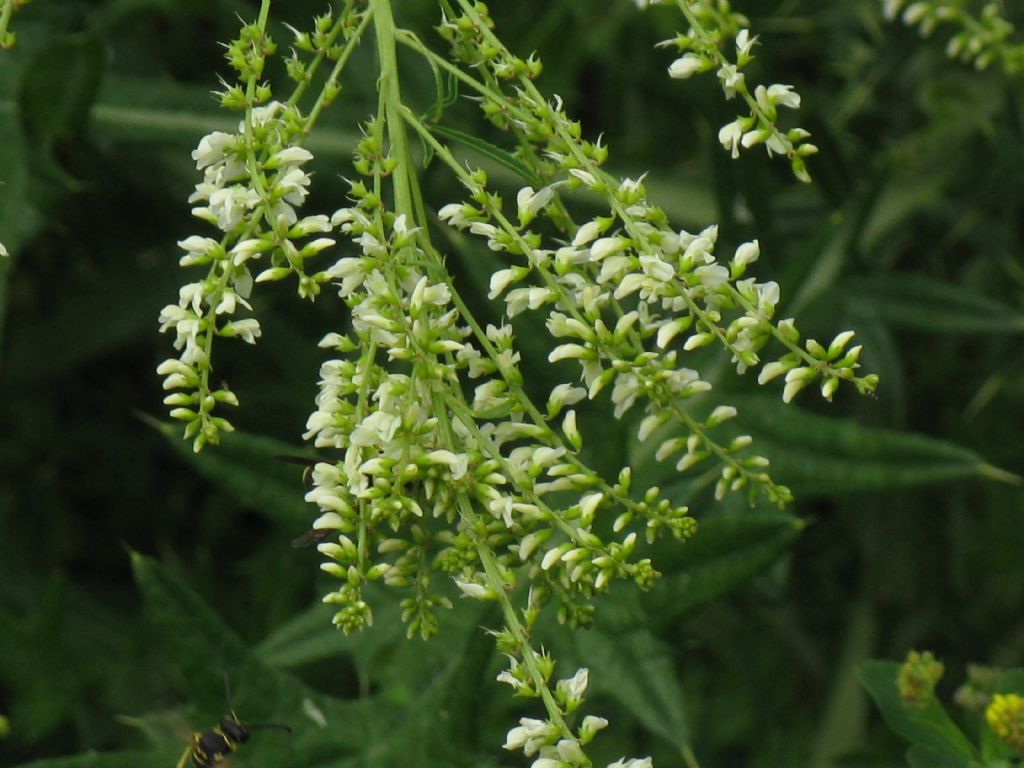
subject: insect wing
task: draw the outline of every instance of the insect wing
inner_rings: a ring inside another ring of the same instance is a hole
[[[293,548],[302,548],[312,546],[326,540],[334,531],[331,529],[313,529],[294,539],[291,544]]]

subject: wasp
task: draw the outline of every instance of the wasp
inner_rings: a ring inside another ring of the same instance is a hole
[[[279,729],[291,733],[291,728],[286,725],[273,723],[254,724],[241,722],[233,709],[228,679],[225,674],[225,689],[229,712],[229,716],[220,720],[219,724],[209,731],[194,734],[191,743],[185,750],[175,768],[185,768],[190,757],[195,768],[202,768],[221,763],[227,755],[231,754],[249,739],[251,729]]]

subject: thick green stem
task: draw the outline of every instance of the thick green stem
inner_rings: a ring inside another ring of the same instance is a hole
[[[402,104],[396,50],[396,29],[390,0],[371,0],[370,9],[373,13],[380,71],[378,87],[383,95],[388,134],[392,156],[397,162],[393,174],[394,206],[397,213],[406,215],[410,220],[414,220],[415,214],[411,157],[402,112]]]

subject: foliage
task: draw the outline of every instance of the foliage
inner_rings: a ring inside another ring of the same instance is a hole
[[[902,666],[891,662],[871,661],[861,666],[858,675],[876,703],[888,725],[911,744],[907,754],[907,763],[914,768],[929,766],[961,766],[965,768],[1005,768],[1019,764],[1024,752],[1024,698],[1020,694],[1024,673],[1021,669],[1004,670],[975,668],[969,671],[968,682],[957,691],[956,700],[968,713],[977,744],[967,737],[950,716],[933,689],[944,671],[929,651],[921,654],[911,650]],[[908,679],[928,677],[925,687],[907,686]]]
[[[997,55],[981,73],[945,56],[952,25],[935,27],[936,43],[885,19],[878,1],[732,3],[759,36],[744,74],[753,83],[791,83],[801,98],[799,113],[778,116],[785,134],[799,119],[819,151],[805,159],[813,183],[799,184],[785,162],[723,148],[719,131],[740,114],[711,74],[671,80],[666,70],[681,55],[652,47],[679,34],[679,9],[604,1],[492,4],[496,27],[511,50],[545,61],[538,85],[563,97],[564,112],[612,149],[609,172],[622,178],[648,167],[646,195],[678,227],[697,232],[717,220],[720,254],[757,240],[761,256],[750,272],[783,285],[779,311],[815,337],[854,327],[864,348],[861,363],[883,381],[874,399],[782,405],[730,371],[730,354],[707,348],[692,353],[720,401],[695,400],[693,418],[705,418],[718,402],[736,405],[737,417],[721,425],[723,441],[747,434],[797,501],[783,513],[735,494],[713,502],[719,472],[681,474],[651,458],[658,445],[679,436],[668,423],[638,442],[639,419],[611,422],[601,404],[576,404],[585,464],[611,482],[629,465],[634,488],[653,486],[699,521],[700,532],[684,545],[655,541],[648,553],[664,576],[642,597],[619,582],[597,608],[592,630],[573,633],[543,612],[533,633],[564,669],[591,668],[588,702],[613,723],[589,747],[595,762],[648,753],[661,766],[679,764],[688,750],[700,765],[900,765],[905,747],[872,718],[851,670],[870,657],[901,657],[909,645],[936,647],[952,677],[977,658],[1010,667],[1021,664],[1019,471],[1022,200],[1021,83]],[[224,72],[221,47],[258,8],[243,0],[202,3],[49,0],[25,5],[10,21],[18,43],[0,56],[0,237],[11,257],[0,263],[0,454],[8,473],[0,491],[0,711],[10,724],[0,750],[2,765],[172,765],[193,733],[225,715],[222,674],[229,673],[243,720],[287,722],[295,734],[259,733],[233,757],[234,765],[520,765],[523,757],[499,749],[510,723],[538,712],[493,683],[503,664],[481,629],[502,621],[490,604],[460,600],[438,615],[439,639],[407,642],[397,608],[371,583],[374,626],[348,638],[335,631],[318,596],[335,588],[290,541],[309,528],[301,468],[273,461],[276,454],[315,455],[299,446],[321,358],[315,344],[344,311],[328,290],[315,305],[296,305],[279,284],[261,285],[259,349],[218,348],[214,388],[227,376],[243,405],[222,445],[198,455],[136,413],[157,414],[162,393],[150,373],[163,358],[150,321],[178,288],[175,243],[196,231],[183,203],[196,181],[188,155],[205,133],[236,130],[209,96],[213,72]],[[312,134],[317,171],[305,207],[319,211],[345,209],[350,154],[366,137],[356,129],[377,104],[371,47],[353,50],[343,93]],[[482,166],[509,208],[524,184],[498,133],[463,99],[444,105],[448,128],[435,137],[462,161]],[[456,234],[443,242],[456,283],[469,296],[484,296],[499,265],[485,244]],[[523,354],[528,394],[542,402],[564,373],[545,363],[544,324],[526,312],[514,319]],[[985,748],[983,714],[943,720],[943,739],[913,747],[933,766]],[[876,663],[860,672],[891,728],[903,738],[916,719],[894,720],[896,666]],[[324,5],[296,0],[268,27],[282,48]],[[450,84],[409,66],[403,88],[424,115]],[[437,149],[422,181],[432,200],[461,200]],[[569,206],[582,223],[610,212],[600,197],[582,195]],[[411,6],[400,22],[427,35],[439,19]],[[482,323],[500,323],[500,313],[471,298]],[[1019,24],[1008,3],[999,18]]]

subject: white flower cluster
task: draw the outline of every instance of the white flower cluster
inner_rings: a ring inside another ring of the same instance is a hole
[[[295,241],[331,230],[327,216],[299,217],[296,210],[306,198],[310,177],[302,167],[313,157],[307,150],[292,144],[298,115],[277,101],[252,109],[234,134],[217,131],[205,136],[191,155],[204,176],[189,199],[194,215],[223,231],[220,240],[195,234],[177,243],[186,254],[179,260],[182,266],[206,266],[206,278],[181,287],[178,302],[165,307],[160,313],[161,332],[174,331],[178,357],[163,362],[158,368],[167,390],[182,390],[169,395],[164,402],[172,407],[171,416],[186,423],[185,437],[193,440],[195,449],[216,441],[220,432],[232,429],[229,421],[211,414],[217,403],[238,404],[234,395],[228,389],[211,389],[208,385],[213,337],[237,337],[252,345],[262,332],[257,318],[230,319],[240,307],[251,310],[249,300],[254,282],[279,279],[295,271],[300,275],[300,295],[315,295],[317,280],[302,273],[302,261],[335,243],[330,237],[318,237],[300,247]],[[268,253],[273,265],[252,277],[252,265]]]
[[[558,248],[533,247],[534,238],[523,225],[555,199],[551,188],[523,188],[517,196],[519,225],[514,227],[479,189],[472,198],[487,201],[483,206],[466,203],[445,205],[439,216],[453,226],[485,238],[491,250],[525,254],[526,263],[497,271],[491,278],[491,297],[503,296],[509,317],[528,309],[547,311],[546,329],[560,343],[550,352],[549,361],[576,360],[584,386],[574,396],[594,398],[608,387],[617,419],[641,402],[646,414],[638,430],[642,440],[673,418],[692,429],[688,438],[667,440],[658,451],[659,459],[682,452],[677,465],[681,471],[713,456],[724,462],[721,491],[757,484],[776,502],[788,499],[788,491],[772,484],[762,470],[766,460],[760,457],[740,458],[733,456],[749,444],[749,438],[739,438],[726,447],[715,444],[707,432],[736,413],[718,408],[702,426],[688,419],[678,406],[683,400],[712,389],[694,369],[681,365],[680,355],[718,341],[730,351],[739,372],[760,363],[759,350],[778,332],[772,321],[779,296],[778,284],[741,277],[760,254],[757,241],[741,244],[727,264],[719,263],[714,254],[718,227],[710,227],[697,234],[667,229],[658,210],[647,202],[642,181],[625,178],[611,194],[615,204],[611,216],[595,218],[579,227],[571,242]],[[597,191],[606,189],[603,180],[591,172],[573,168],[570,177]],[[674,348],[673,341],[684,335],[682,348]],[[797,393],[795,386],[784,394],[787,400]],[[791,329],[792,320],[781,325]]]
[[[947,43],[946,52],[948,56],[973,65],[980,70],[995,64],[1010,74],[1024,71],[1024,44],[1010,42],[1015,27],[1002,14],[1001,3],[987,1],[978,16],[973,15],[961,0],[882,0],[884,16],[891,20],[900,15],[905,25],[918,27],[923,37],[931,35],[937,27],[944,24],[958,28]]]
[[[737,456],[750,440],[744,435],[723,446],[679,403],[711,388],[695,369],[681,364],[682,354],[715,343],[729,351],[739,371],[762,365],[761,350],[772,338],[789,351],[761,368],[761,382],[786,374],[785,401],[812,383],[820,383],[822,395],[830,400],[841,378],[849,380],[862,392],[873,390],[877,378],[855,376],[860,348],[845,350],[850,334],[841,334],[826,348],[811,339],[802,347],[792,319],[773,320],[780,288],[773,282],[760,283],[743,275],[760,252],[756,240],[739,246],[728,262],[720,263],[714,253],[718,229],[712,226],[697,234],[671,230],[664,213],[647,201],[642,179],[616,179],[601,169],[608,148],[582,139],[580,125],[567,117],[558,98],[551,105],[527,77],[521,74],[504,102],[487,93],[480,102],[484,113],[517,135],[519,143],[533,146],[548,184],[538,189],[526,186],[517,193],[515,216],[504,214],[499,196],[488,190],[477,174],[466,172],[444,147],[433,140],[434,150],[469,189],[469,201],[444,205],[439,216],[453,227],[483,238],[491,250],[507,254],[511,263],[492,276],[490,297],[503,296],[510,317],[528,309],[547,312],[547,329],[559,342],[549,360],[576,360],[588,398],[609,387],[616,414],[622,417],[635,403],[642,403],[646,412],[639,431],[642,439],[669,420],[680,424],[685,440],[673,439],[658,452],[664,457],[681,452],[678,465],[685,469],[708,458],[723,464],[717,493],[745,487],[751,492],[761,491],[778,504],[787,501],[789,491],[773,484],[764,471],[764,458]],[[559,198],[563,191],[583,186],[607,200],[610,214],[576,225]],[[467,11],[466,17],[450,24],[461,52],[466,50],[487,21]],[[498,73],[523,69],[495,37],[486,38],[500,53],[476,63]],[[543,236],[527,228],[542,213],[568,240],[546,247]],[[795,96],[783,85],[761,95],[768,103],[790,102]],[[741,31],[737,38],[746,52],[752,41]],[[709,18],[717,18],[726,4],[707,9]],[[712,427],[725,420],[722,410],[713,412]],[[741,79],[735,83],[737,93],[746,88]]]
[[[609,724],[605,718],[591,715],[585,716],[575,733],[567,733],[567,728],[561,716],[574,712],[582,703],[589,680],[589,671],[582,667],[572,677],[557,681],[553,697],[559,708],[560,717],[544,720],[533,718],[521,718],[518,725],[508,732],[504,748],[508,750],[522,750],[525,756],[532,758],[531,768],[592,768],[593,762],[584,754],[583,747],[590,743],[596,734]],[[607,768],[652,768],[654,762],[649,757],[629,759],[623,758],[609,764]],[[522,689],[519,664],[512,659],[512,672],[505,671],[498,675],[498,681],[510,683],[519,693]]]
[[[314,488],[306,496],[324,512],[314,527],[338,531],[338,541],[320,546],[329,559],[323,568],[345,580],[326,600],[341,606],[334,621],[348,631],[370,621],[369,609],[358,594],[362,580],[381,578],[392,587],[429,584],[429,563],[436,555],[466,596],[486,599],[494,596],[468,540],[451,539],[451,523],[461,527],[483,510],[496,538],[508,552],[501,565],[511,568],[528,562],[564,592],[586,594],[605,589],[611,579],[629,577],[646,586],[657,576],[647,560],[630,561],[638,536],[627,532],[621,542],[604,543],[590,529],[600,507],[625,506],[628,517],[615,529],[620,531],[635,514],[649,521],[649,534],[663,527],[683,537],[696,527],[684,508],[672,509],[652,496],[639,503],[629,499],[629,473],[625,471],[616,485],[607,485],[575,456],[582,444],[574,410],[561,411],[586,396],[583,389],[562,384],[552,393],[546,416],[534,411],[523,393],[511,326],[489,326],[473,344],[446,282],[434,282],[425,266],[430,260],[403,216],[381,216],[357,206],[336,211],[331,222],[359,246],[360,255],[341,258],[323,274],[338,284],[340,294],[351,310],[354,339],[332,332],[321,344],[347,356],[323,363],[320,391],[304,437],[318,447],[342,451],[340,462],[318,464],[313,473]],[[377,541],[382,559],[373,566],[349,537],[368,526],[393,532]],[[568,491],[579,499],[569,510],[556,511],[545,502],[547,496]],[[409,602],[410,632],[421,631],[421,605]],[[562,611],[568,620],[584,621],[567,596]],[[463,399],[463,384],[476,380],[471,399]],[[560,434],[547,423],[561,414]],[[435,520],[446,524],[431,535]]]
[[[737,159],[741,147],[749,148],[763,143],[769,155],[778,154],[789,158],[794,175],[802,181],[810,181],[804,159],[817,152],[817,147],[805,141],[811,134],[802,128],[794,128],[784,132],[777,125],[780,107],[795,110],[800,107],[801,99],[791,85],[775,84],[768,86],[758,85],[750,92],[743,69],[753,60],[752,50],[757,41],[748,28],[742,28],[733,36],[728,33],[728,21],[747,22],[737,14],[701,14],[684,3],[680,6],[690,25],[688,31],[658,45],[675,47],[682,54],[669,65],[668,72],[671,78],[684,79],[703,72],[715,69],[726,99],[734,99],[737,95],[748,104],[749,114],[740,116],[720,129],[718,136],[720,143]],[[735,61],[728,59],[720,49],[720,40],[734,39]],[[709,25],[718,22],[717,28]]]

